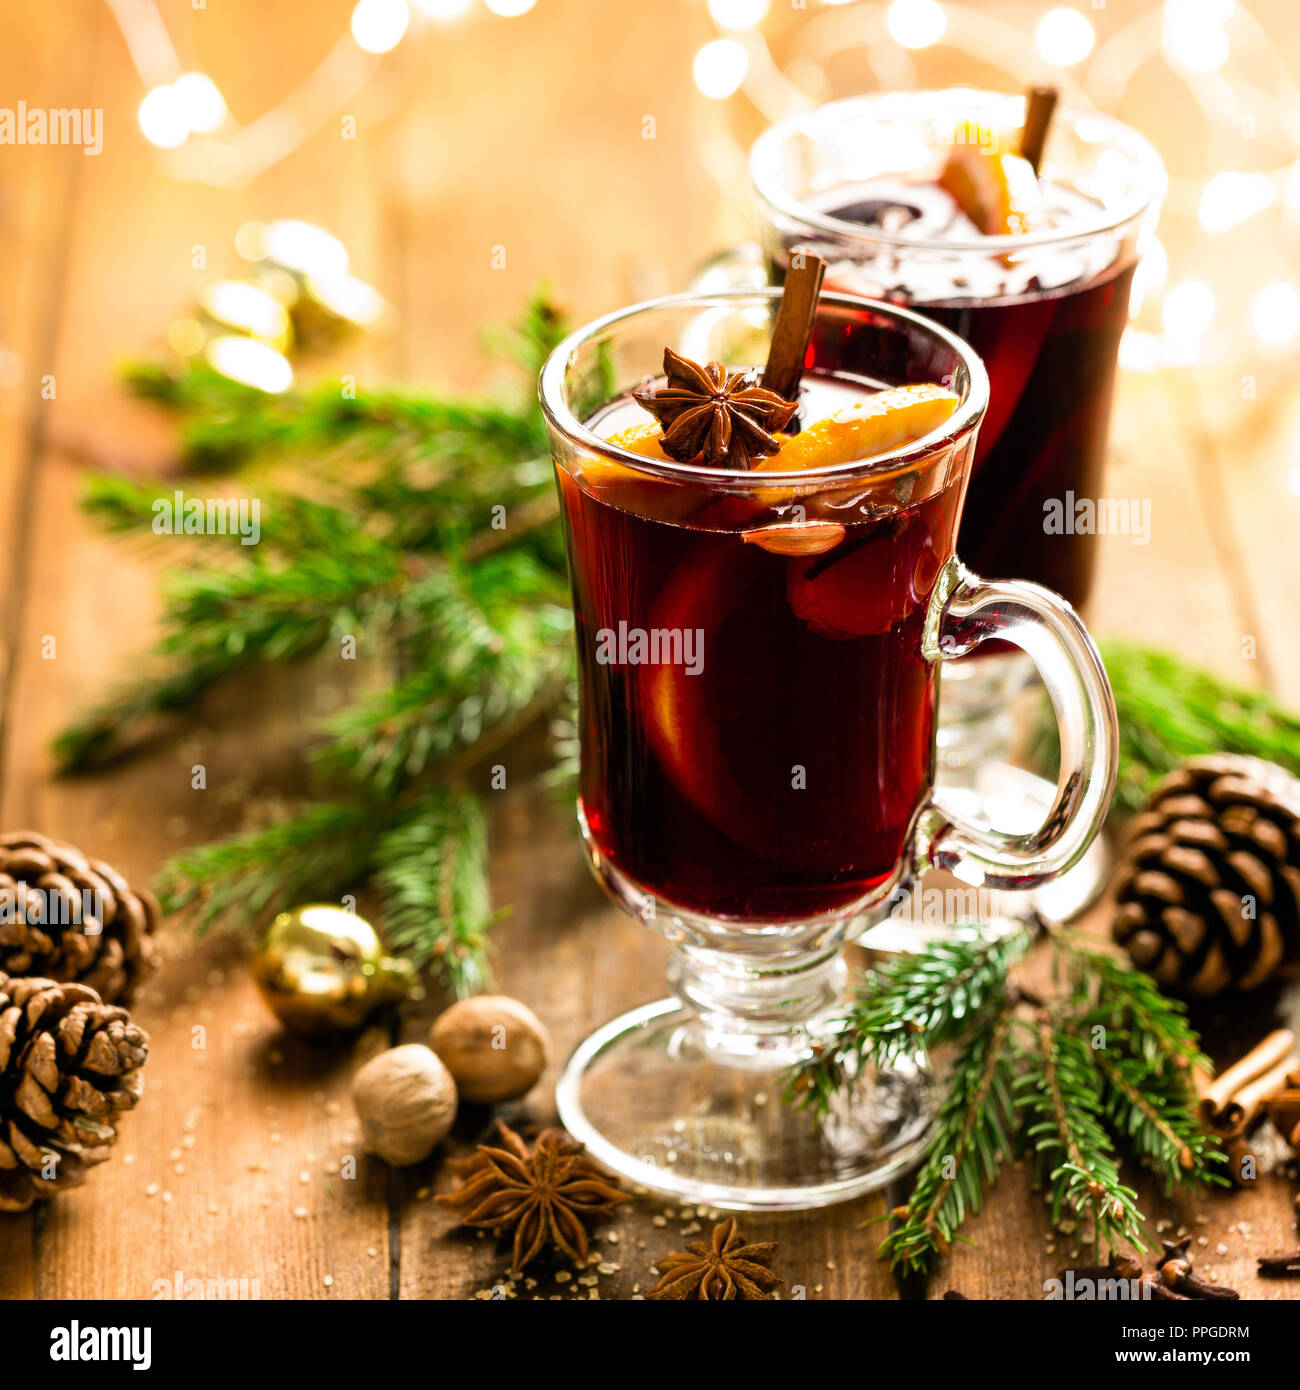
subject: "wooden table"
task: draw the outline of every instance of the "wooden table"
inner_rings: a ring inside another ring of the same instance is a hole
[[[214,272],[235,270],[232,234],[248,217],[307,216],[335,230],[402,312],[401,333],[348,359],[366,381],[402,376],[468,389],[484,382],[475,333],[484,322],[508,318],[541,276],[550,275],[576,318],[680,284],[702,253],[746,232],[744,205],[725,201],[703,164],[720,160],[723,108],[694,94],[689,56],[711,32],[698,7],[611,6],[597,18],[583,0],[548,0],[528,19],[466,23],[393,58],[391,73],[354,102],[355,140],[331,123],[290,160],[247,188],[221,191],[170,180],[133,123],[141,88],[105,7],[89,0],[14,11],[0,70],[30,105],[104,107],[105,151],[8,149],[0,215],[7,260],[0,296],[0,342],[22,360],[22,385],[0,391],[0,515],[6,523],[0,574],[0,824],[63,836],[145,880],[170,851],[238,826],[249,800],[296,794],[286,754],[318,711],[314,682],[249,680],[204,707],[187,736],[106,775],[66,782],[50,777],[49,739],[69,717],[129,672],[153,634],[156,573],[148,556],[94,533],[75,510],[85,458],[141,469],[166,466],[171,441],[150,413],[123,400],[111,376],[115,357],[151,350],[194,293],[196,247]],[[148,1297],[175,1277],[250,1281],[263,1298],[467,1298],[488,1289],[505,1268],[491,1241],[463,1237],[429,1195],[451,1183],[437,1161],[395,1175],[373,1160],[343,1181],[338,1165],[358,1148],[348,1096],[354,1047],[310,1048],[280,1035],[257,999],[237,945],[175,938],[138,1014],[153,1037],[145,1095],[111,1161],[82,1189],[0,1224],[0,1297]],[[1295,641],[1300,498],[1287,484],[1300,432],[1296,397],[1276,391],[1244,411],[1236,375],[1125,376],[1120,386],[1109,492],[1155,499],[1151,545],[1106,539],[1094,628],[1170,644],[1206,665],[1300,703],[1300,646]],[[664,947],[605,903],[587,875],[574,828],[529,790],[503,797],[493,825],[495,897],[514,911],[498,933],[500,986],[527,1000],[552,1027],[559,1057],[594,1026],[660,992]],[[346,25],[348,0],[313,5],[311,23],[250,0],[201,11],[169,5],[168,18],[248,118],[311,66]],[[1023,1172],[1011,1169],[933,1284],[980,1297],[1035,1297],[1066,1256]],[[812,1297],[895,1298],[900,1290],[872,1256],[878,1233],[858,1229],[898,1194],[885,1194],[826,1212],[745,1221],[752,1238],[780,1240],[780,1271]],[[1158,1229],[1188,1227],[1202,1265],[1254,1298],[1295,1292],[1254,1278],[1254,1253],[1296,1245],[1288,1181],[1271,1176],[1244,1194],[1167,1203],[1146,1193]],[[604,1264],[591,1285],[542,1281],[523,1295],[625,1298],[648,1286],[652,1259],[681,1245],[700,1217],[663,1202],[639,1201],[597,1240]],[[447,1152],[464,1152],[487,1118],[467,1112]],[[433,1004],[403,1021],[402,1037],[422,1038]],[[531,1118],[547,1120],[550,1076],[526,1107]],[[1266,994],[1253,1022],[1260,1032],[1282,1000]],[[191,790],[189,766],[207,765],[208,791]],[[623,56],[617,84],[599,77],[615,52]],[[656,139],[642,139],[644,115],[656,115]]]

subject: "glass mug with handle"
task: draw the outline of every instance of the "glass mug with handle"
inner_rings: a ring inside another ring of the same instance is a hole
[[[1116,746],[1113,702],[1098,654],[1074,611],[1047,590],[1024,582],[983,583],[955,558],[956,531],[989,385],[979,358],[954,334],[905,310],[835,293],[820,297],[801,391],[804,428],[891,388],[942,382],[957,399],[949,418],[919,439],[841,464],[790,470],[778,454],[750,471],[679,463],[628,447],[655,427],[630,393],[658,375],[665,348],[737,371],[766,361],[779,291],[757,289],[671,297],[626,308],[571,334],[544,364],[539,389],[555,461],[574,604],[580,692],[580,824],[596,876],[617,903],[670,941],[670,999],[647,1005],[597,1030],[568,1061],[556,1094],[562,1123],[599,1161],[633,1181],[688,1201],[741,1209],[826,1205],[885,1182],[916,1156],[932,1115],[931,1085],[923,1060],[863,1075],[828,1117],[784,1103],[784,1075],[834,1022],[844,977],[843,945],[888,915],[919,874],[936,866],[991,890],[1035,887],[1072,866],[1099,830],[1114,786]],[[1036,663],[1055,705],[1063,753],[1058,797],[1041,826],[1013,836],[967,824],[933,789],[938,667],[991,639],[1018,645]]]
[[[1023,95],[954,88],[857,96],[797,114],[764,132],[751,151],[750,169],[767,271],[778,284],[793,252],[810,249],[828,261],[827,288],[908,305],[957,333],[979,353],[990,376],[990,404],[980,431],[959,537],[959,553],[981,574],[1038,581],[1082,609],[1091,590],[1100,543],[1088,524],[1075,525],[1076,508],[1102,505],[1103,467],[1118,353],[1137,263],[1154,227],[1167,179],[1158,153],[1136,130],[1091,109],[1063,104],[1055,108],[1037,170],[1023,214],[993,198],[1000,154],[1015,152],[1028,109]],[[1034,820],[1050,802],[1051,788],[1008,763],[1018,739],[1012,701],[1030,674],[1028,663],[1002,646],[989,646],[972,660],[945,669],[939,736],[940,777],[968,813],[1001,825]],[[1041,895],[1049,916],[1069,916],[1094,896],[1103,879],[1101,845],[1086,867]],[[1021,218],[1015,233],[972,220],[987,199],[986,215]],[[975,149],[959,144],[976,133],[988,143]]]

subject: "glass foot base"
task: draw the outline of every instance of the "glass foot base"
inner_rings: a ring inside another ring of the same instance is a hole
[[[698,1015],[671,998],[639,1008],[605,1025],[579,1046],[566,1065],[556,1090],[560,1121],[596,1160],[632,1183],[685,1202],[733,1210],[809,1209],[844,1201],[885,1184],[917,1161],[935,1109],[928,1072],[912,1063],[869,1074],[858,1081],[851,1100],[824,1120],[782,1102],[785,1069],[793,1059],[785,1034],[737,1055],[719,1048]]]
[[[1024,769],[1002,762],[990,762],[954,778],[940,774],[939,785],[944,802],[965,816],[992,829],[1013,833],[1028,831],[1041,824],[1055,802],[1056,785]],[[1073,919],[1093,904],[1105,889],[1113,859],[1103,835],[1098,835],[1077,865],[1057,879],[1026,894],[1006,894],[1009,914],[1015,915],[1019,909],[1012,905],[1015,899],[1025,900],[1047,920],[1062,922]]]

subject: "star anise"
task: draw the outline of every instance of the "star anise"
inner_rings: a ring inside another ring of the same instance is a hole
[[[741,1300],[756,1301],[772,1299],[774,1290],[784,1282],[767,1267],[777,1247],[774,1242],[746,1244],[732,1217],[714,1227],[710,1242],[690,1242],[685,1252],[672,1254],[655,1262],[661,1276],[657,1286],[646,1295],[649,1299],[679,1301],[694,1299],[709,1301]]]
[[[584,1222],[599,1219],[630,1198],[618,1190],[617,1182],[585,1156],[583,1147],[558,1128],[543,1131],[531,1152],[521,1137],[498,1119],[500,1146],[482,1144],[467,1158],[449,1163],[465,1180],[455,1192],[438,1196],[437,1202],[460,1211],[463,1225],[491,1230],[499,1236],[514,1231],[512,1269],[517,1272],[550,1244],[582,1263],[587,1258],[588,1244]]]
[[[754,460],[776,454],[781,445],[771,432],[783,429],[793,417],[799,405],[755,384],[751,372],[728,373],[720,362],[711,362],[705,367],[665,347],[664,356],[665,386],[647,386],[632,393],[637,402],[657,419],[664,432],[660,443],[666,456],[684,463],[701,456],[704,464],[749,469]]]

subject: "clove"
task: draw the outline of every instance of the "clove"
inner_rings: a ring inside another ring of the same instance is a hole
[[[1143,1273],[1139,1281],[1142,1292],[1141,1296],[1156,1301],[1194,1301],[1187,1295],[1176,1291],[1163,1283],[1159,1275],[1151,1273]]]
[[[1239,1292],[1226,1287],[1213,1285],[1201,1279],[1193,1273],[1189,1251],[1191,1236],[1177,1242],[1162,1241],[1164,1253],[1157,1265],[1157,1270],[1164,1285],[1173,1291],[1195,1300],[1224,1301],[1239,1300]]]
[[[1257,1257],[1258,1271],[1261,1277],[1285,1277],[1300,1276],[1300,1248],[1294,1251]]]

